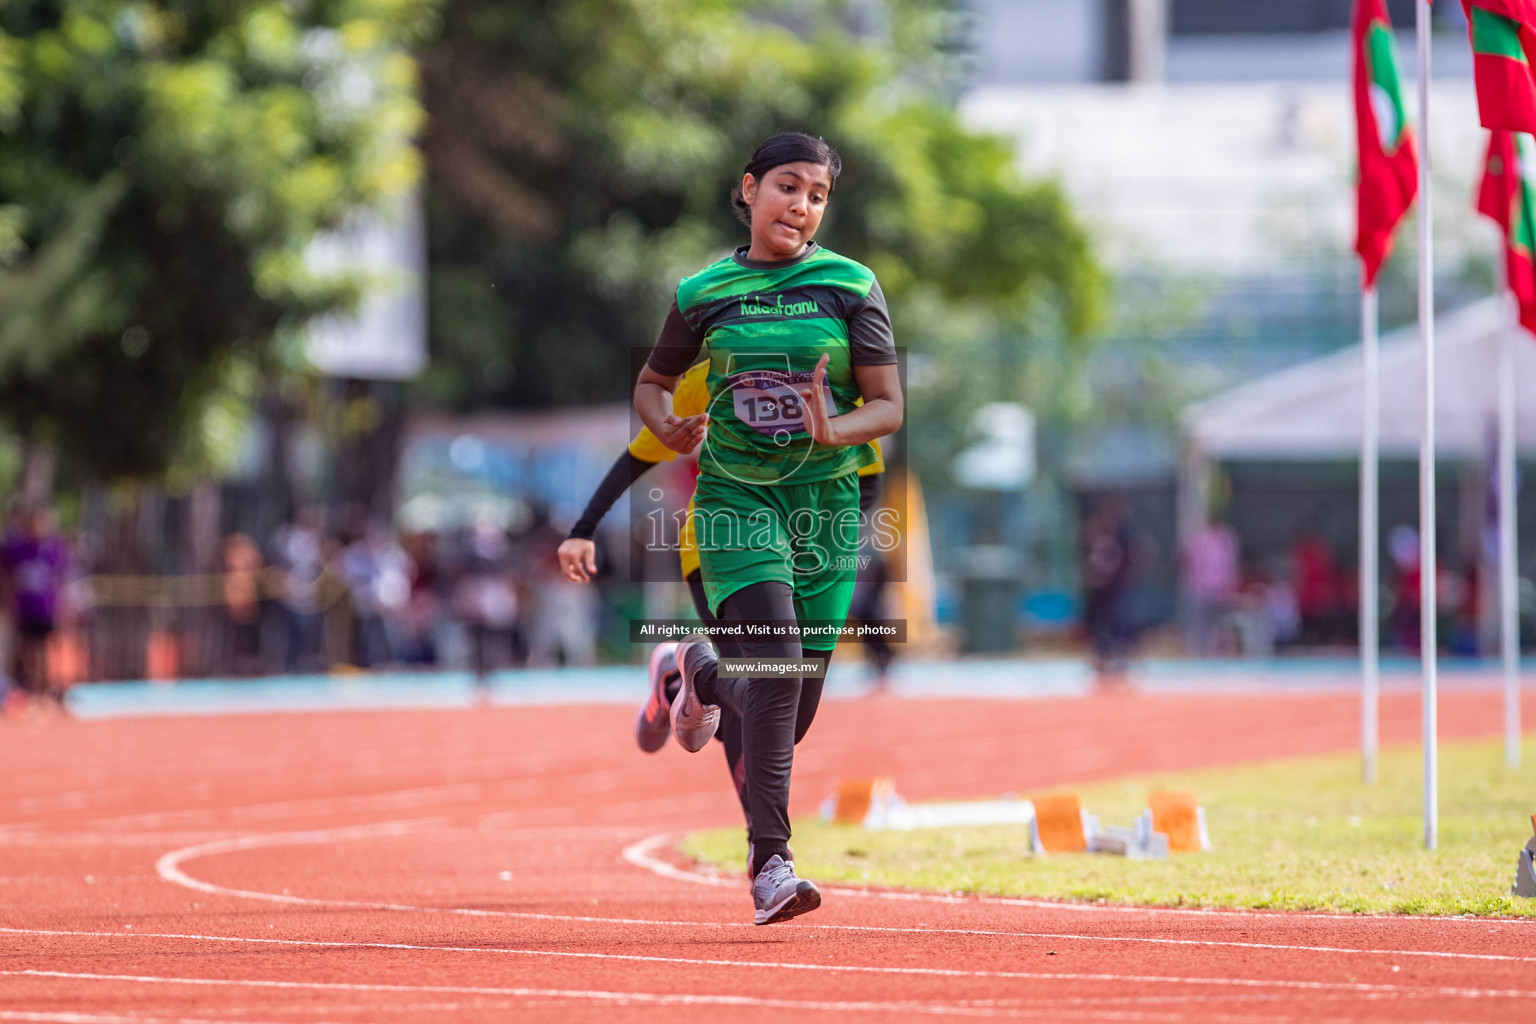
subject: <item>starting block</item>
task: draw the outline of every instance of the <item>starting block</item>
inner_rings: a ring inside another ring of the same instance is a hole
[[[1512,895],[1527,897],[1536,897],[1536,834],[1528,841],[1525,846],[1518,854],[1515,880],[1511,890]],[[1532,815],[1533,833],[1536,833],[1536,815]]]
[[[1090,849],[1095,852],[1110,853],[1134,859],[1166,859],[1171,852],[1202,852],[1210,849],[1204,810],[1193,793],[1157,791],[1148,795],[1148,807],[1136,818],[1131,827],[1108,826],[1090,840]]]
[[[1009,798],[979,801],[909,804],[896,792],[893,780],[883,777],[839,781],[836,793],[826,799],[821,806],[821,820],[842,824],[858,825],[871,830],[908,830],[918,828],[1000,824],[1030,824],[1036,811],[1030,801]]]
[[[1038,797],[1033,801],[1035,813],[1031,830],[1032,849],[1037,854],[1087,852],[1099,831],[1098,820],[1081,808],[1079,797],[1075,794]]]
[[[1092,839],[1090,849],[1094,852],[1124,856],[1130,859],[1166,859],[1169,855],[1169,839],[1166,833],[1153,830],[1151,812],[1145,810],[1129,828],[1118,826],[1108,826]]]
[[[891,805],[901,799],[896,793],[893,780],[887,777],[866,778],[839,780],[837,792],[826,800],[821,809],[821,819],[838,824],[862,825],[868,828],[870,819],[883,819]]]
[[[1148,806],[1129,828],[1114,826],[1103,828],[1098,818],[1084,809],[1077,794],[1041,796],[1030,800],[1007,797],[994,800],[909,804],[898,794],[891,777],[874,777],[840,780],[835,793],[827,797],[820,808],[822,821],[880,830],[902,830],[1001,824],[1029,825],[1031,850],[1036,854],[1089,852],[1106,853],[1137,859],[1161,859],[1173,852],[1209,851],[1210,847],[1204,811],[1193,793],[1156,791],[1148,795]],[[1536,838],[1522,855],[1532,894],[1536,897],[1536,874],[1531,865],[1536,845]]]

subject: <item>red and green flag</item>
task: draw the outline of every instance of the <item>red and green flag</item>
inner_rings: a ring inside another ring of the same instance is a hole
[[[1528,134],[1496,130],[1491,133],[1477,200],[1477,210],[1499,225],[1505,240],[1506,277],[1509,288],[1517,298],[1521,325],[1536,334],[1536,180],[1536,141]]]
[[[1384,0],[1356,0],[1353,18],[1354,88],[1356,112],[1359,172],[1357,195],[1357,251],[1361,258],[1365,287],[1373,286],[1382,263],[1391,252],[1394,230],[1417,196],[1418,165],[1414,137],[1408,125],[1391,27]]]
[[[1536,56],[1536,0],[1461,0],[1467,15],[1474,58],[1474,78],[1481,124],[1492,130],[1504,129],[1526,133],[1536,132],[1536,77],[1533,73],[1533,60]]]

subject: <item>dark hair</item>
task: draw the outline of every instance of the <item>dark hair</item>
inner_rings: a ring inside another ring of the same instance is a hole
[[[745,166],[743,174],[750,174],[759,182],[775,168],[787,164],[801,162],[827,166],[833,186],[842,168],[840,155],[822,137],[814,137],[801,132],[783,132],[774,135],[759,145]],[[752,210],[745,200],[739,183],[732,190],[730,198],[732,207],[738,219],[750,227]]]

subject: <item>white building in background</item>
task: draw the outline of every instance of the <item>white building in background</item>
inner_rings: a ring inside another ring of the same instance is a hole
[[[1334,83],[1244,83],[1162,85],[989,86],[966,94],[961,109],[968,126],[1017,138],[1022,168],[1031,175],[1055,177],[1062,183],[1112,270],[1160,269],[1218,275],[1282,272],[1311,264],[1349,258],[1354,242],[1354,118],[1345,65]],[[1485,146],[1470,79],[1436,82],[1431,106],[1436,118],[1431,137],[1437,212],[1437,261],[1443,266],[1459,265],[1473,247],[1488,247],[1495,235],[1469,212]]]
[[[967,125],[1015,138],[1025,172],[1059,178],[1093,233],[1104,259],[1114,271],[1161,269],[1221,275],[1276,272],[1338,258],[1352,252],[1354,136],[1347,4],[1299,0],[972,0],[977,52],[974,84],[961,101]],[[1458,5],[1446,4],[1448,19],[1436,38],[1431,141],[1437,204],[1437,264],[1454,267],[1494,236],[1467,213],[1481,165],[1485,135],[1478,125],[1471,79],[1471,60]],[[1151,81],[1105,81],[1115,75],[1110,15],[1143,8],[1158,8],[1165,34],[1144,44],[1162,52],[1139,63],[1163,72]],[[1399,60],[1405,79],[1414,75],[1411,15],[1394,9],[1400,31]]]

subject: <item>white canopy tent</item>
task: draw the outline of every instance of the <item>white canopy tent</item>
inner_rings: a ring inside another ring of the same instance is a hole
[[[1351,346],[1324,357],[1245,383],[1185,408],[1181,418],[1183,453],[1179,483],[1180,539],[1198,527],[1207,506],[1207,464],[1213,460],[1312,460],[1359,459],[1363,428],[1364,378],[1360,346]],[[1441,316],[1436,321],[1436,452],[1443,458],[1484,458],[1492,454],[1498,403],[1501,334],[1514,330],[1508,298],[1494,296]],[[1416,458],[1423,426],[1424,393],[1417,325],[1411,324],[1382,337],[1380,345],[1380,454],[1389,458]],[[1536,342],[1514,346],[1516,394],[1536,394]],[[1536,401],[1516,402],[1516,448],[1536,448]]]
[[[1182,436],[1199,461],[1230,459],[1273,460],[1358,459],[1361,444],[1364,385],[1360,347],[1352,347],[1241,385],[1186,408],[1182,416]],[[1496,296],[1436,318],[1436,382],[1437,452],[1443,457],[1479,457],[1488,455],[1498,404],[1500,334],[1512,330],[1507,299]],[[1424,397],[1417,325],[1409,325],[1382,337],[1380,351],[1380,451],[1385,457],[1416,457],[1423,425]],[[1518,394],[1536,394],[1536,343],[1516,346],[1515,374]],[[1536,402],[1525,402],[1517,409],[1516,432],[1519,446],[1536,445]]]

